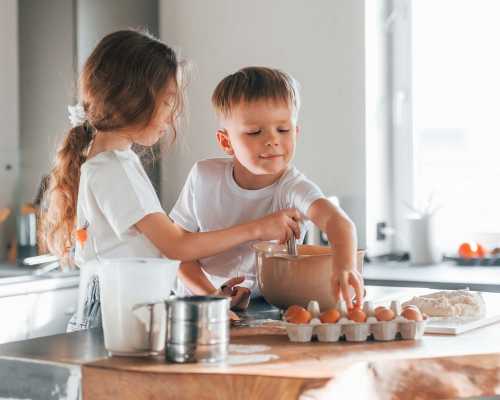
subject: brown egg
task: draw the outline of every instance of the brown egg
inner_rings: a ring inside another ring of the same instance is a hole
[[[336,323],[340,318],[340,312],[336,309],[331,309],[324,312],[320,315],[320,319],[322,323]]]
[[[395,314],[391,309],[384,307],[377,307],[376,311],[375,312],[375,316],[378,321],[390,321],[394,319],[395,318]]]
[[[405,319],[409,320],[418,321],[422,321],[423,319],[422,313],[420,311],[417,307],[411,306],[409,306],[404,308],[401,314]]]
[[[357,322],[365,322],[367,317],[366,316],[366,315],[361,309],[357,308],[352,308],[354,309],[348,310],[347,318],[351,320]]]
[[[291,305],[287,310],[285,314],[285,320],[291,323],[300,324],[305,324],[309,323],[312,317],[310,312],[304,308],[300,306],[296,305]]]
[[[380,310],[387,309],[387,307],[383,306],[379,306],[375,308],[374,310],[375,316]]]

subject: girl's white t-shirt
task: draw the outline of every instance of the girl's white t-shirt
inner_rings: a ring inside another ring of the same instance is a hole
[[[160,251],[142,234],[133,226],[148,214],[157,213],[165,213],[152,184],[143,167],[138,157],[132,149],[101,152],[81,165],[81,170],[77,206],[77,229],[87,227],[88,239],[83,245],[76,243],[75,254],[75,262],[80,268],[80,289],[77,319],[81,316],[88,281],[97,272],[96,251],[100,258],[121,258],[135,257],[158,258],[162,256]]]
[[[278,181],[267,187],[257,190],[242,189],[233,178],[233,160],[229,158],[220,158],[200,161],[195,164],[174,207],[170,213],[170,218],[184,229],[191,232],[203,232],[227,228],[237,224],[247,222],[286,208],[295,208],[302,214],[303,222],[301,226],[301,242],[312,222],[306,216],[308,209],[314,201],[324,197],[321,189],[296,168],[291,165]],[[251,288],[254,295],[258,294],[255,272],[255,254],[252,248],[253,242],[246,242],[230,250],[211,257],[206,257],[199,260],[207,277],[216,288],[229,278],[238,275],[244,275],[246,280],[242,285]],[[178,293],[190,293],[179,281]]]
[[[148,214],[157,213],[165,213],[152,184],[143,167],[137,155],[131,149],[107,151],[100,153],[83,164],[81,170],[77,206],[77,229],[87,227],[88,239],[83,246],[77,245],[75,252],[75,258],[77,265],[81,266],[88,261],[96,258],[96,250],[101,258],[134,257],[161,257],[161,253],[144,235],[137,231],[134,225]]]

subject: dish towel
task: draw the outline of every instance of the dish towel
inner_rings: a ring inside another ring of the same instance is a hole
[[[67,326],[67,332],[71,332],[93,328],[102,327],[102,320],[100,298],[100,293],[99,280],[97,275],[93,275],[88,281],[82,316],[80,322],[78,319],[77,313],[73,314]]]

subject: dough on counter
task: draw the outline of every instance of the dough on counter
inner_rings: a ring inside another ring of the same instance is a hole
[[[425,314],[431,317],[463,317],[467,318],[480,317],[484,316],[486,312],[486,308],[485,303],[480,293],[467,290],[452,290],[450,291],[442,291],[433,293],[426,295],[414,297],[410,300],[403,303],[403,307],[410,305],[415,305]]]

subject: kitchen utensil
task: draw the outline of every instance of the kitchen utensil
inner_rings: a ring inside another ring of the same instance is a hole
[[[174,299],[168,302],[167,325],[166,360],[176,362],[216,362],[225,360],[228,352],[229,338],[229,312],[230,302],[227,297],[194,296]]]
[[[166,360],[179,363],[194,362],[214,362],[223,361],[227,357],[229,341],[229,312],[230,302],[228,297],[206,296],[192,296],[166,299],[162,304],[160,302],[134,305],[134,312],[138,313],[147,309],[147,313],[142,315],[143,321],[150,321],[151,325],[158,324],[158,319],[163,317],[154,315],[159,312],[158,306],[164,305],[166,313],[166,335],[165,352]]]
[[[146,318],[142,314],[133,312],[134,306],[141,303],[152,303],[168,298],[174,286],[179,261],[170,260],[165,258],[125,258],[121,259],[99,259],[98,268],[105,348],[112,355],[141,356],[156,354],[164,350],[166,330],[166,317],[164,304],[154,304],[150,306],[151,312],[147,313]],[[149,320],[154,317],[154,321]]]
[[[28,257],[36,256],[38,252],[37,249],[37,227],[36,214],[33,212],[29,212],[17,216],[17,261],[22,264],[23,260]]]
[[[293,256],[297,256],[298,254],[297,244],[296,239],[294,235],[292,235],[292,236],[287,242],[287,251],[288,255]]]
[[[29,266],[33,266],[42,264],[46,263],[50,263],[58,261],[58,257],[54,255],[50,254],[42,254],[44,255],[40,255],[32,257],[28,257],[22,261],[24,264]]]
[[[295,304],[306,307],[311,299],[319,302],[321,309],[333,308],[335,304],[331,283],[331,279],[333,264],[333,249],[329,247],[310,245],[298,245],[298,256],[289,256],[287,246],[269,242],[260,242],[253,245],[256,252],[257,272],[257,281],[261,292],[268,303],[283,309]],[[357,269],[362,273],[364,250],[357,250]],[[351,295],[355,295],[352,288]]]

